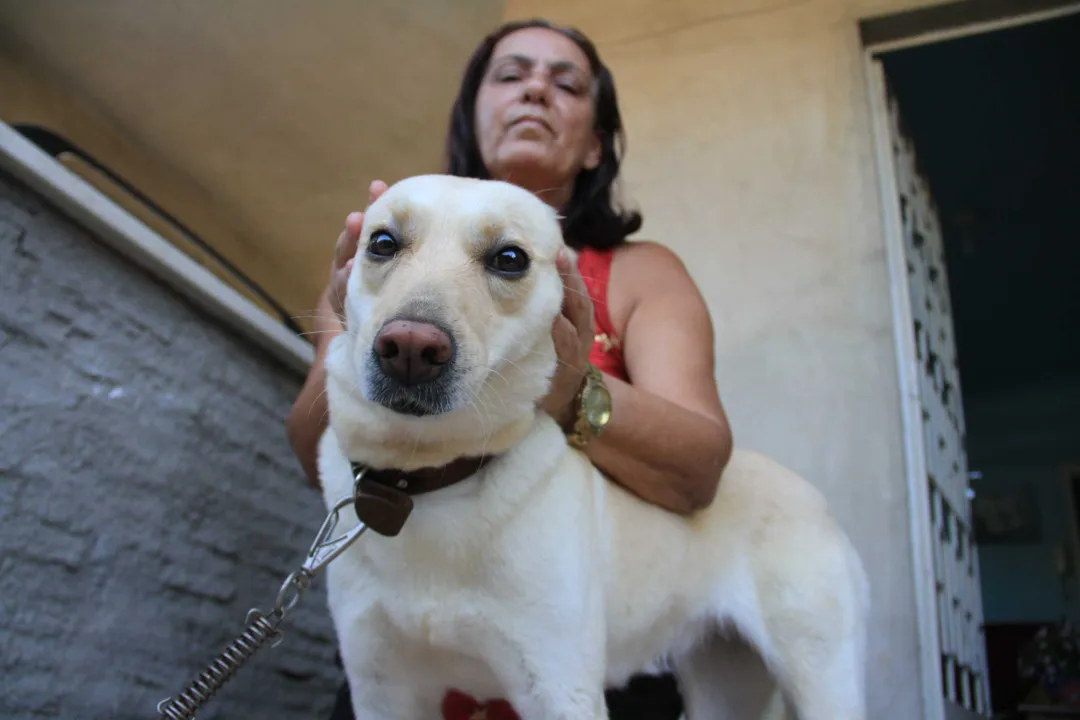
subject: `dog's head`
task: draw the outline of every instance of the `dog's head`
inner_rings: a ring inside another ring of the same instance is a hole
[[[509,427],[533,422],[536,402],[546,394],[556,361],[550,329],[562,303],[562,285],[554,261],[564,242],[556,212],[529,192],[507,183],[431,175],[410,178],[394,185],[368,208],[346,296],[346,333],[334,340],[327,363],[332,424],[338,432],[383,444],[453,445],[463,453],[495,448],[476,447],[496,440]],[[422,462],[423,447],[413,447],[414,462]]]

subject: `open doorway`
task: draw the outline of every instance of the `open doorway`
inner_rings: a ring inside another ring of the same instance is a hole
[[[1040,717],[1076,693],[1076,717],[1080,717],[1080,648],[1035,652],[1036,635],[1045,627],[1053,638],[1067,620],[1080,624],[1080,550],[1077,543],[1080,448],[1080,13],[1061,13],[1055,17],[878,53],[892,121],[891,138],[908,280],[922,419],[934,585],[945,706],[996,717]],[[1023,674],[1024,654],[1052,659],[1034,662],[1044,679],[1053,664],[1058,679],[1039,682]]]

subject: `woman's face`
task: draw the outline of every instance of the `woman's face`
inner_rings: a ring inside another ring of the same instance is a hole
[[[600,161],[601,143],[594,127],[593,79],[587,58],[575,42],[557,32],[543,28],[526,28],[509,34],[497,43],[477,96],[475,112],[475,130],[483,161],[491,177],[512,182],[538,193],[547,200],[552,192],[563,191],[563,203],[568,198],[574,179],[581,170],[595,168]]]

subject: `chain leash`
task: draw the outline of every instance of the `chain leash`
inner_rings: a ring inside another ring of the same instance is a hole
[[[360,521],[353,529],[331,538],[344,508],[353,507],[360,496],[360,482],[366,471],[360,468],[355,474],[353,494],[342,498],[331,508],[312,544],[300,569],[290,573],[279,589],[273,609],[268,615],[257,609],[249,610],[244,631],[178,695],[161,701],[158,705],[159,720],[195,720],[197,713],[235,674],[254,654],[269,642],[274,648],[284,639],[280,626],[287,616],[299,603],[304,591],[310,587],[318,572],[353,544],[369,527]]]

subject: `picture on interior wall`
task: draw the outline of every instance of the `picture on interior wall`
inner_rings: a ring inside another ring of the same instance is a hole
[[[1071,515],[1069,528],[1074,553],[1076,557],[1080,558],[1080,465],[1074,464],[1066,466],[1064,471],[1066,486],[1066,495],[1069,511]]]
[[[1036,490],[1032,485],[1017,485],[1010,487],[993,487],[979,488],[972,503],[972,509],[976,542],[980,545],[1015,545],[1038,544],[1042,541],[1041,521]]]

